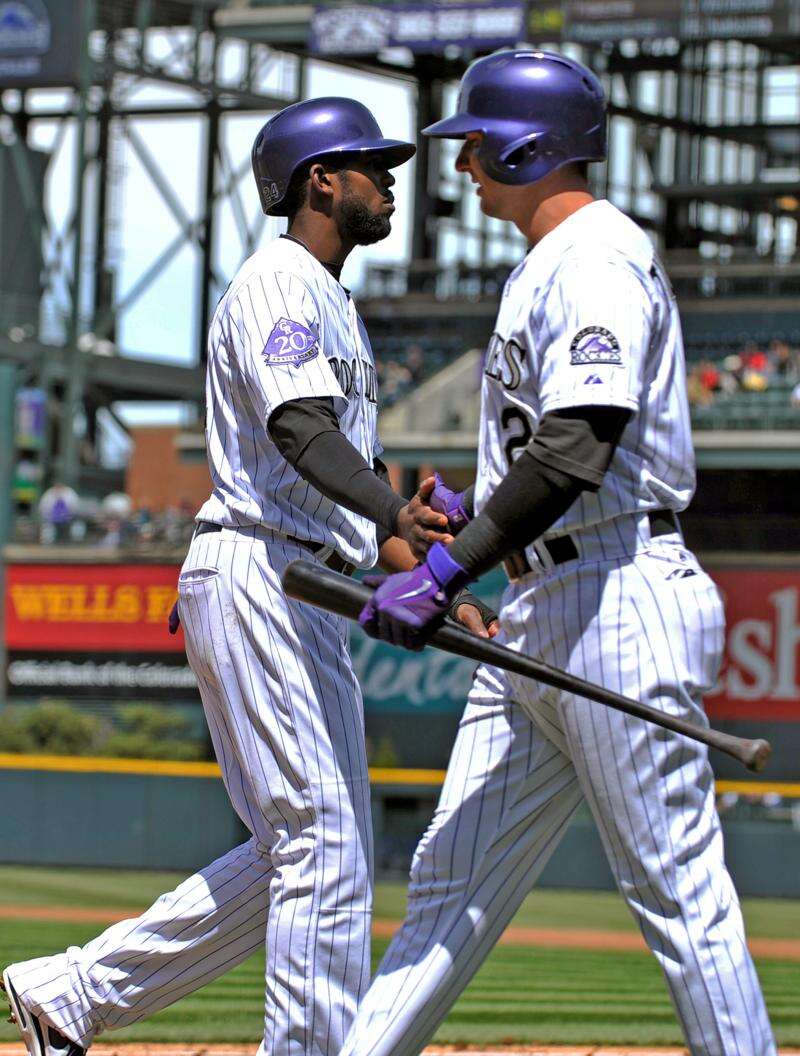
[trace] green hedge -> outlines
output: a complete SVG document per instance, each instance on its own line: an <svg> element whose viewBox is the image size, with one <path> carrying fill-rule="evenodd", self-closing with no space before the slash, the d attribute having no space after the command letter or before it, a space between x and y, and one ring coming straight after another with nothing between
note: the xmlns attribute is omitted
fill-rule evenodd
<svg viewBox="0 0 800 1056"><path fill-rule="evenodd" d="M118 757L182 760L200 760L212 758L209 741L193 735L191 722L168 706L153 704L118 705L109 717L102 717L79 710L62 701L47 701L34 706L12 705L0 712L0 752L67 755L96 755Z"/></svg>

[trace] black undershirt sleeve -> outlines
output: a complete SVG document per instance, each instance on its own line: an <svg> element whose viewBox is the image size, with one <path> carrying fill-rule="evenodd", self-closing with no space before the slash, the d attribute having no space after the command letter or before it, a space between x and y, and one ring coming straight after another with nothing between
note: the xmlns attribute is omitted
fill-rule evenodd
<svg viewBox="0 0 800 1056"><path fill-rule="evenodd" d="M390 476L388 468L380 458L374 456L373 461L373 471L379 480L391 488ZM376 532L377 540L377 545L379 550L388 539L395 535L378 523Z"/></svg>
<svg viewBox="0 0 800 1056"><path fill-rule="evenodd" d="M270 436L283 457L294 466L312 440L322 432L330 430L340 430L340 424L332 397L315 397L295 400L284 403L277 407L270 416L267 424Z"/></svg>
<svg viewBox="0 0 800 1056"><path fill-rule="evenodd" d="M604 407L577 407L545 415L532 441L510 468L479 516L466 525L449 547L450 555L474 578L495 565L512 550L521 549L537 538L567 511L582 491L598 489L631 414L630 410Z"/></svg>
<svg viewBox="0 0 800 1056"><path fill-rule="evenodd" d="M475 484L473 483L466 488L462 495L462 505L470 520L475 517L474 506L474 500Z"/></svg>
<svg viewBox="0 0 800 1056"><path fill-rule="evenodd" d="M598 490L626 424L632 415L629 409L601 406L587 406L555 411L544 415L529 447L530 453L541 463L584 482L586 490L594 491Z"/></svg>
<svg viewBox="0 0 800 1056"><path fill-rule="evenodd" d="M303 478L330 500L372 521L387 533L383 540L395 534L397 513L406 503L387 483L378 475L340 430L338 418L331 397L301 399L284 403L273 412L267 424L269 433L278 450Z"/></svg>

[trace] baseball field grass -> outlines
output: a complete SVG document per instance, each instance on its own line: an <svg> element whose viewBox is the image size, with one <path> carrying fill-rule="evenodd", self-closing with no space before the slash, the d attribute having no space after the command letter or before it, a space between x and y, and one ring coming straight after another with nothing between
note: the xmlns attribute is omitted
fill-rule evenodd
<svg viewBox="0 0 800 1056"><path fill-rule="evenodd" d="M656 960L637 948L635 925L615 894L541 890L528 898L513 923L514 934L490 956L437 1034L436 1041L460 1044L540 1043L680 1044L680 1034ZM104 923L143 906L183 878L176 874L117 871L29 869L3 866L0 870L0 962L4 964L80 944L101 930ZM232 972L144 1022L108 1036L116 1042L254 1042L262 1031L263 956L255 956ZM745 902L745 914L764 991L781 1046L800 1046L800 901L752 900ZM378 885L374 910L379 933L384 936L403 915L405 895L403 885ZM0 1042L17 1040L13 1026L0 1025ZM386 938L377 938L373 946L376 960L385 948ZM768 953L760 956L758 942Z"/></svg>

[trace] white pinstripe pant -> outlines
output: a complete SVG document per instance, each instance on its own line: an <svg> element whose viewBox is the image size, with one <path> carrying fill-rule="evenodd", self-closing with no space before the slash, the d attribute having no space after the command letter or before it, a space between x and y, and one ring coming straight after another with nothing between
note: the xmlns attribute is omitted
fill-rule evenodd
<svg viewBox="0 0 800 1056"><path fill-rule="evenodd" d="M406 920L389 947L342 1050L342 1056L414 1056L426 1044L531 889L584 797L598 825L616 881L661 967L691 1052L697 1056L770 1056L776 1051L760 989L746 945L738 899L725 866L711 772L704 746L620 713L517 678L505 686L492 671L480 670L460 726L440 802L413 859ZM724 620L716 588L674 537L654 542L636 557L567 565L538 579L531 574L507 589L501 610L501 641L571 672L704 725L701 695L715 680L721 656Z"/></svg>
<svg viewBox="0 0 800 1056"><path fill-rule="evenodd" d="M346 621L285 598L279 580L287 562L310 552L289 542L225 530L194 539L183 567L179 591L188 657L198 680L211 735L232 804L254 836L159 900L138 919L117 924L82 948L12 966L10 975L24 1003L83 1047L98 1033L132 1023L168 1005L234 966L267 943L264 1051L273 1056L333 1056L339 1051L369 977L369 939L372 893L372 835L361 693L350 664Z"/></svg>

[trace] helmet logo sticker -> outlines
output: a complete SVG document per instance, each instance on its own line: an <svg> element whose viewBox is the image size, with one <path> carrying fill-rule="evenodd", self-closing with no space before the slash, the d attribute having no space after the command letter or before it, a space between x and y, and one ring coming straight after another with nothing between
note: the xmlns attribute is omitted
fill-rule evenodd
<svg viewBox="0 0 800 1056"><path fill-rule="evenodd" d="M262 354L267 363L273 365L297 365L315 358L319 353L318 336L315 332L299 322L282 317L278 320L270 334Z"/></svg>
<svg viewBox="0 0 800 1056"><path fill-rule="evenodd" d="M622 361L619 342L612 332L602 326L589 326L579 331L572 340L570 347L570 361L573 366L591 365L602 363L621 365Z"/></svg>

